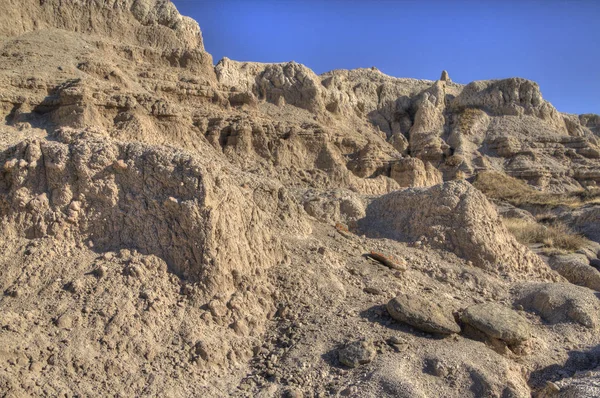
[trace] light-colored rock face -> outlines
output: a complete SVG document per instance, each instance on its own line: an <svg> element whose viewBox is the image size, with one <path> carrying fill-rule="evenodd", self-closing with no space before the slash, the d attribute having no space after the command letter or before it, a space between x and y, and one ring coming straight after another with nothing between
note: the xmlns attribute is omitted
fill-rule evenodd
<svg viewBox="0 0 600 398"><path fill-rule="evenodd" d="M442 182L442 174L429 162L424 162L417 158L405 158L394 162L391 167L390 177L399 184L400 187L424 187L436 185Z"/></svg>
<svg viewBox="0 0 600 398"><path fill-rule="evenodd" d="M511 79L484 81L476 81L469 84L465 87L457 98L452 101L452 106L458 108L467 108L471 107L483 109L489 113L503 115L513 115L528 114L545 119L556 120L559 128L562 119L554 107L543 99L539 87L536 83L520 78L512 78Z"/></svg>
<svg viewBox="0 0 600 398"><path fill-rule="evenodd" d="M215 69L219 82L225 86L250 92L259 99L278 105L288 104L314 112L320 111L323 107L321 91L317 76L308 68L300 64L293 62L282 64L265 64L233 61L225 58L216 65Z"/></svg>
<svg viewBox="0 0 600 398"><path fill-rule="evenodd" d="M179 15L170 0L5 1L0 4L0 287L0 392L13 396L125 395L130 396L225 396L498 397L527 397L550 377L537 370L563 363L572 353L572 340L585 347L597 346L598 303L593 291L564 283L564 279L508 234L491 203L466 181L484 169L505 172L555 193L600 183L598 116L562 115L543 99L536 83L521 79L475 82L466 86L452 82L446 72L438 81L394 78L375 69L335 70L319 76L299 63L263 64L224 59L214 67L195 22ZM558 218L593 234L597 227L597 206L591 205ZM511 351L526 334L507 304L523 305L533 338ZM460 328L455 317L484 308ZM589 245L582 251L592 264L599 249ZM471 336L467 328L490 333L489 340ZM544 284L522 288L519 284L534 280ZM505 341L511 350L498 350L497 341ZM534 222L533 214L512 210ZM358 368L339 370L340 362Z"/></svg>
<svg viewBox="0 0 600 398"><path fill-rule="evenodd" d="M49 236L80 242L91 242L98 250L115 250L125 247L163 258L173 273L188 281L201 281L208 291L224 290L226 283L232 288L231 272L253 273L247 264L257 267L269 267L282 259L279 243L263 222L277 215L279 206L285 203L287 194L278 185L255 187L249 179L246 188L235 187L227 174L229 169L205 158L202 162L188 154L172 150L109 141L105 136L64 130L59 135L60 142L26 141L0 154L4 177L0 186L0 214L10 225L4 234L21 235L31 239ZM294 205L290 200L290 211L285 217L292 216Z"/></svg>
<svg viewBox="0 0 600 398"><path fill-rule="evenodd" d="M464 86L442 79L435 82L419 80L391 78L374 69L363 69L348 71L333 71L317 76L304 66L295 63L277 64L242 63L224 59L215 67L219 81L236 98L245 93L247 103L254 103L254 99L282 106L288 104L308 111L324 124L336 126L341 117L355 126L366 122L382 132L393 149L370 139L367 146L361 145L363 155L367 160L377 155L384 162L394 162L396 158L410 156L432 163L443 175L445 180L454 178L459 173L469 177L482 169L503 168L510 174L538 186L561 191L595 184L600 181L594 172L600 155L597 137L585 124L594 125L590 117L581 119L560 114L551 104L544 100L536 83L518 78L474 82Z"/></svg>
<svg viewBox="0 0 600 398"><path fill-rule="evenodd" d="M159 48L163 50L179 49L204 51L200 28L196 22L190 18L180 15L172 2L168 0L71 0L67 1L55 0L5 0L0 6L0 36L13 36L37 30L54 28L111 37L134 44Z"/></svg>

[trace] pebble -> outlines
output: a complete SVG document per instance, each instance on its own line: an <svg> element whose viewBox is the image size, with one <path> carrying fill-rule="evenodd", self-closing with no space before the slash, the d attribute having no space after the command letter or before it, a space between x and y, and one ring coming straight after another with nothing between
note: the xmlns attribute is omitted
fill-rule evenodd
<svg viewBox="0 0 600 398"><path fill-rule="evenodd" d="M353 368L363 364L366 364L372 361L376 355L376 350L372 342L368 341L357 341L347 345L338 352L340 362L345 365Z"/></svg>

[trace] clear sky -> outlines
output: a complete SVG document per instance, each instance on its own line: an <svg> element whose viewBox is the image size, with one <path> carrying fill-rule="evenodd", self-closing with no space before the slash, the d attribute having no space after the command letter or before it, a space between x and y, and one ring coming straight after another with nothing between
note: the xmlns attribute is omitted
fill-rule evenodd
<svg viewBox="0 0 600 398"><path fill-rule="evenodd" d="M469 1L319 0L173 0L181 13L197 20L202 30L207 51L213 55L216 64L224 55L235 60L265 62L284 62L293 60L306 65L318 74L331 70L374 66L388 75L436 80L445 68L453 80L460 83L517 76L530 79L539 83L544 97L555 105L559 111L571 113L600 113L600 0L577 1L541 0Z"/></svg>

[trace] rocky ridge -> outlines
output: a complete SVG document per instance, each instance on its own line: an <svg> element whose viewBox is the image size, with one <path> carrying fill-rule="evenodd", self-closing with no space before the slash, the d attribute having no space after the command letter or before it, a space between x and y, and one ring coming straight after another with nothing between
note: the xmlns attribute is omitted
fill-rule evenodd
<svg viewBox="0 0 600 398"><path fill-rule="evenodd" d="M597 368L598 310L595 262L599 247L590 245L576 265L555 255L549 262L519 243L504 226L493 203L468 182L484 171L494 171L523 180L539 192L566 193L592 189L600 180L600 144L598 115L564 115L543 99L537 83L518 78L457 84L444 72L438 81L394 78L372 69L338 70L318 75L299 63L265 64L221 60L214 67L196 22L180 15L168 0L8 1L0 4L0 156L0 309L0 389L8 396L104 395L181 396L493 396L577 396L573 391L591 391L581 373ZM557 215L596 241L597 205L593 204Z"/></svg>

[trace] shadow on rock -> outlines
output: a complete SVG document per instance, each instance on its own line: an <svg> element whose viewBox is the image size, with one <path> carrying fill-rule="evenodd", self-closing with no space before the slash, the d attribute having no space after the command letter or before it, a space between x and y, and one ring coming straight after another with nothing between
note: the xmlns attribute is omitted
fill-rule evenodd
<svg viewBox="0 0 600 398"><path fill-rule="evenodd" d="M563 365L559 364L554 364L532 372L528 382L532 388L542 388L547 381L556 381L573 376L577 372L590 370L596 368L600 363L600 345L586 351L569 351L569 357Z"/></svg>

